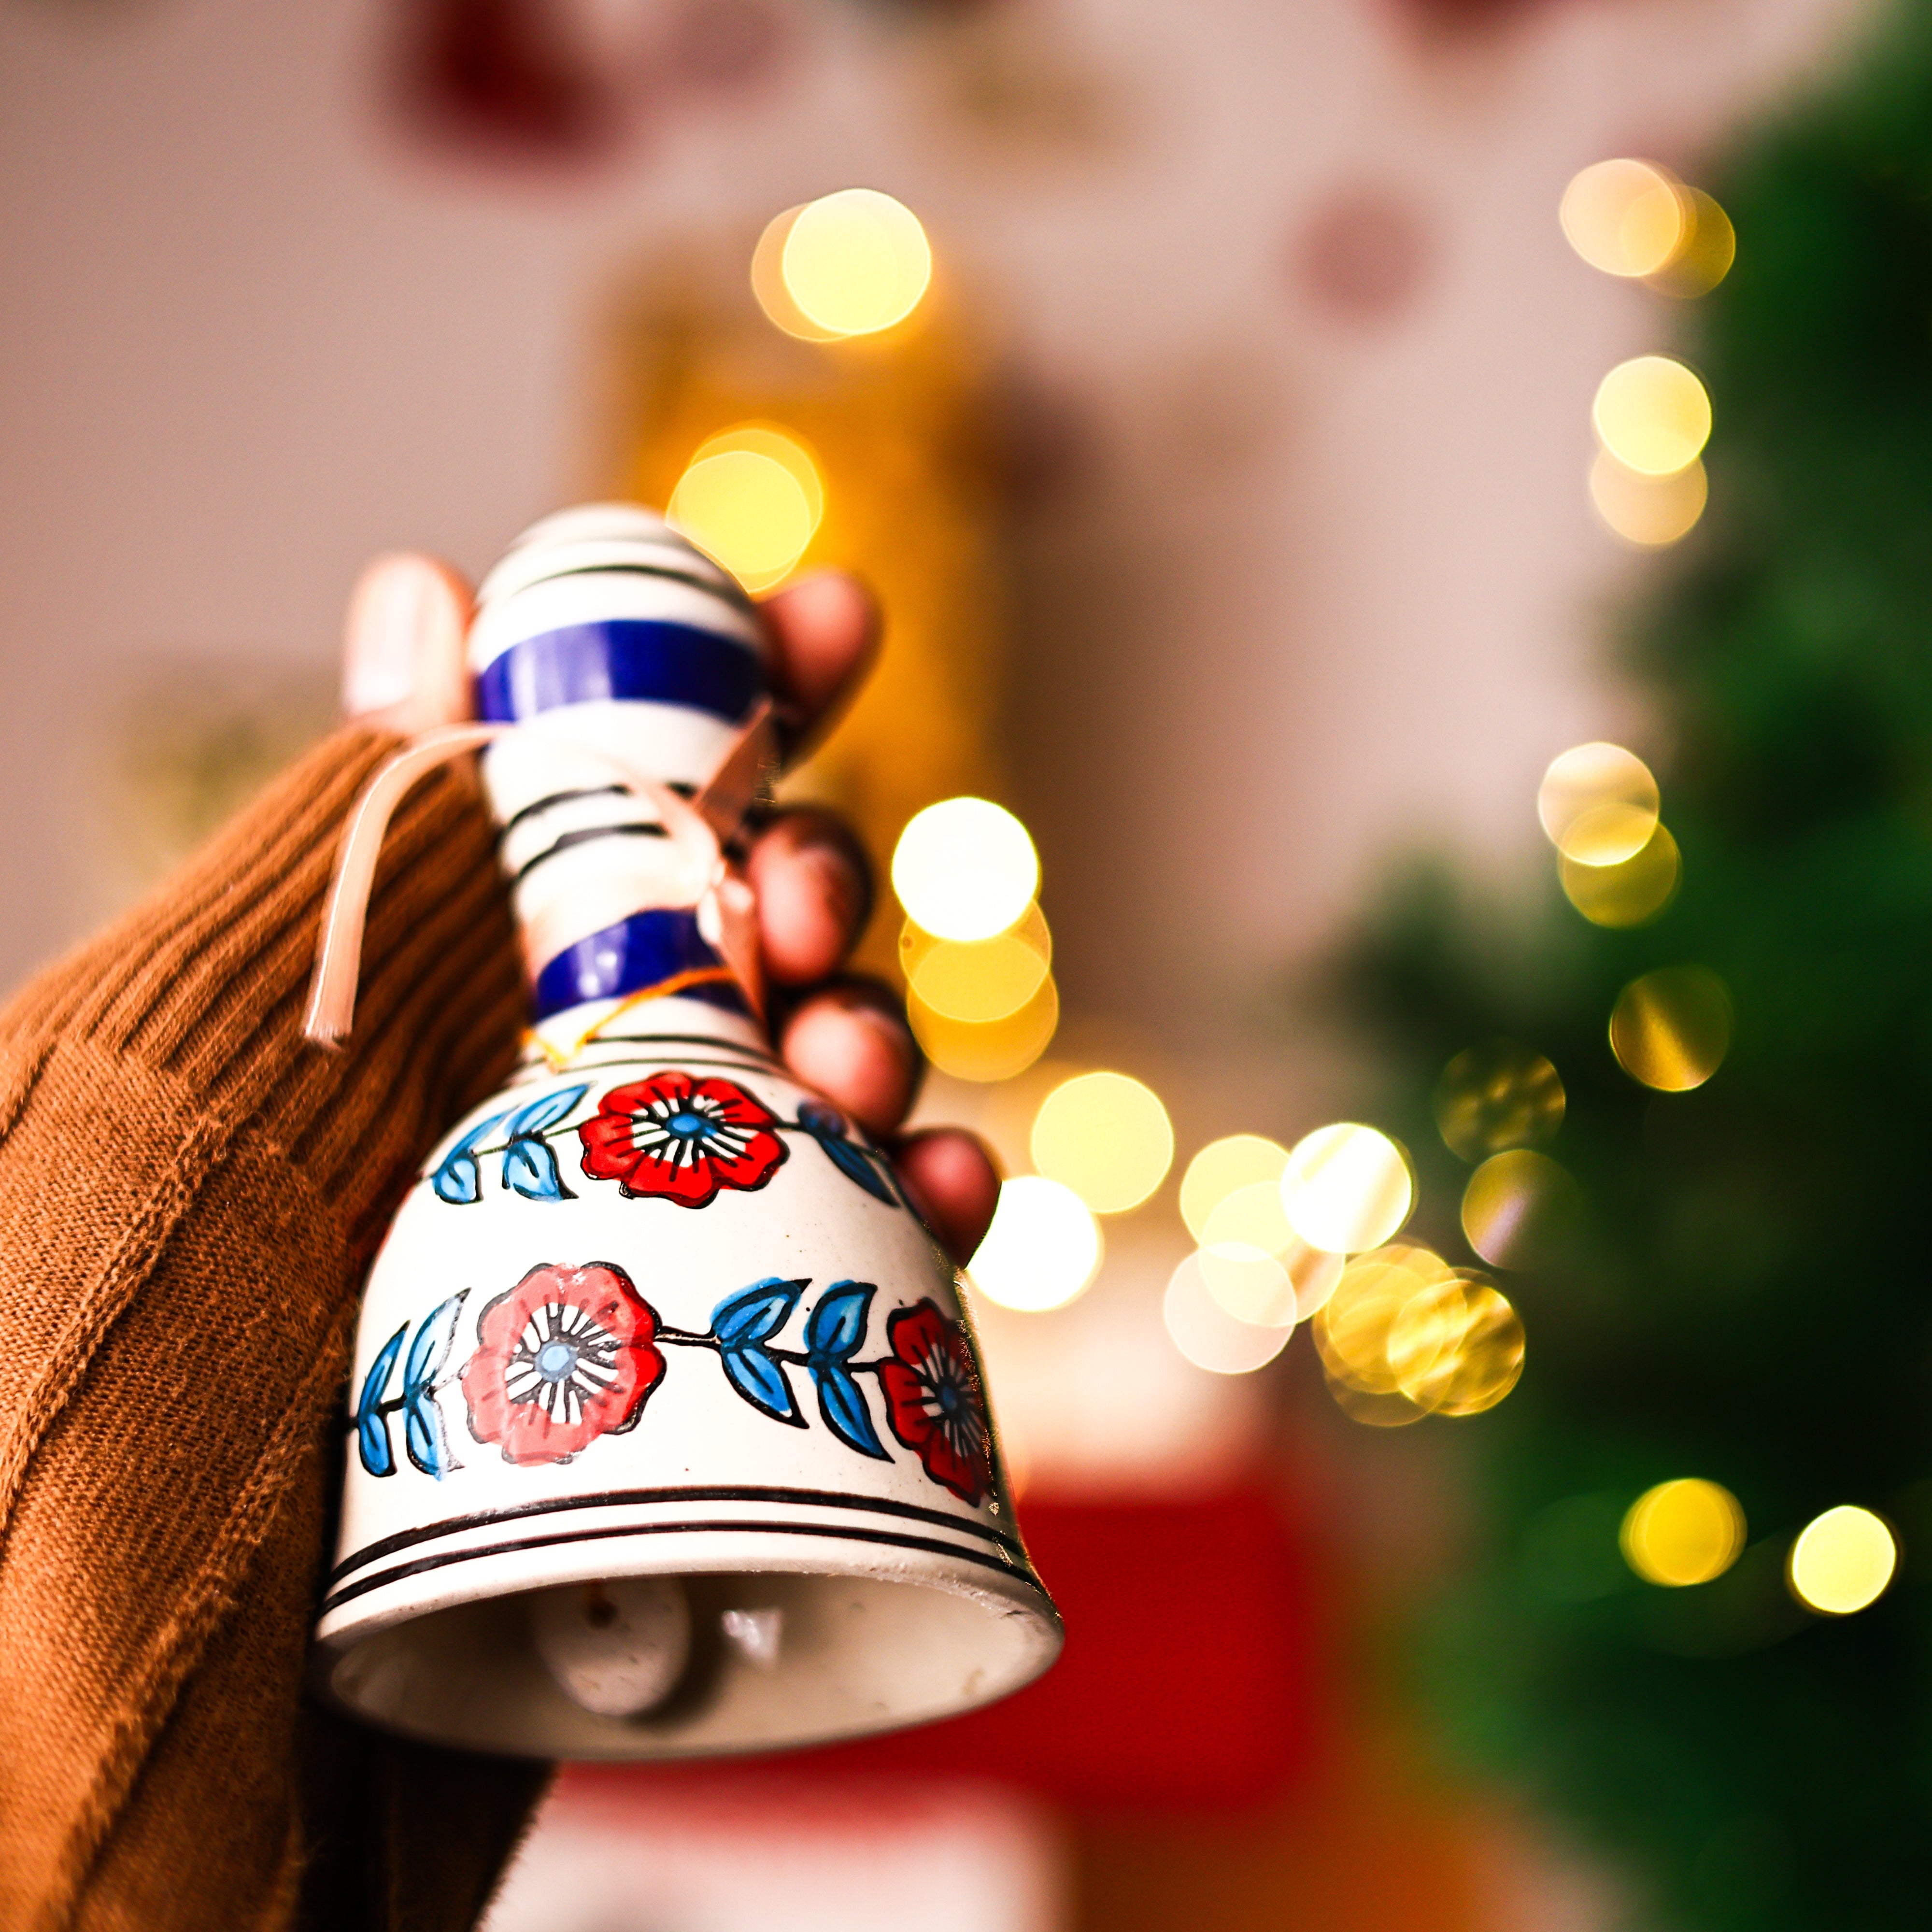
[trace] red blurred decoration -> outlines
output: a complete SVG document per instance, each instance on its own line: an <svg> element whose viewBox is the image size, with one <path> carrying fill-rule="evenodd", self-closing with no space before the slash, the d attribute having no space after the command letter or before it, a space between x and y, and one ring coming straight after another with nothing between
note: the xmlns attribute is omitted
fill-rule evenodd
<svg viewBox="0 0 1932 1932"><path fill-rule="evenodd" d="M1045 1678L1003 1703L938 1726L750 1764L574 1767L569 1783L610 1797L624 1787L746 1776L809 1784L929 1779L997 1780L1088 1814L1227 1815L1276 1803L1312 1769L1322 1730L1312 1564L1307 1547L1273 1495L1244 1488L1192 1502L1029 1502L1022 1514L1028 1545L1069 1628L1064 1655Z"/></svg>
<svg viewBox="0 0 1932 1932"><path fill-rule="evenodd" d="M1322 206L1302 231L1294 248L1294 267L1298 279L1316 304L1340 318L1356 322L1384 322L1411 305L1425 285L1433 264L1432 239L1422 215L1412 202L1394 190L1359 186L1340 190Z"/></svg>

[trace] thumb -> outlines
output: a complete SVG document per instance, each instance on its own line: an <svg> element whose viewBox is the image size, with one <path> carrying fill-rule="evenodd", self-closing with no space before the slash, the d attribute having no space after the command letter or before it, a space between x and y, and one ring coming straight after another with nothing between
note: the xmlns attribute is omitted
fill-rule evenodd
<svg viewBox="0 0 1932 1932"><path fill-rule="evenodd" d="M464 660L465 640L472 602L467 584L452 567L422 554L398 553L380 556L364 568L351 593L345 629L342 699L346 716L409 734L468 719L471 711L470 683Z"/></svg>

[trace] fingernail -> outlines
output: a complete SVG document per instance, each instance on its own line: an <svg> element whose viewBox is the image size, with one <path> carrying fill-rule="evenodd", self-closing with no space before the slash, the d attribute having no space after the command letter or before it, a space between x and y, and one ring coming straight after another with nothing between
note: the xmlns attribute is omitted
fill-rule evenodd
<svg viewBox="0 0 1932 1932"><path fill-rule="evenodd" d="M800 855L812 868L841 932L856 935L869 914L869 880L842 841L830 837L812 841L802 847Z"/></svg>
<svg viewBox="0 0 1932 1932"><path fill-rule="evenodd" d="M342 700L346 714L354 718L403 704L414 694L418 680L418 662L429 590L422 568L409 560L380 560L364 572L352 596L346 629Z"/></svg>

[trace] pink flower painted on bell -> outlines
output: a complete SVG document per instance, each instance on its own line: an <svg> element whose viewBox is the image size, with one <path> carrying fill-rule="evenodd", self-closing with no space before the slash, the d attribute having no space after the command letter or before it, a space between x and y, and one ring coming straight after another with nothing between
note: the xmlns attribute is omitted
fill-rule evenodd
<svg viewBox="0 0 1932 1932"><path fill-rule="evenodd" d="M483 1310L478 1321L478 1345L460 1376L472 1432L480 1442L499 1444L506 1460L519 1466L566 1461L598 1437L633 1427L665 1370L664 1357L654 1344L658 1320L623 1270L608 1264L593 1263L577 1268L540 1264Z"/></svg>

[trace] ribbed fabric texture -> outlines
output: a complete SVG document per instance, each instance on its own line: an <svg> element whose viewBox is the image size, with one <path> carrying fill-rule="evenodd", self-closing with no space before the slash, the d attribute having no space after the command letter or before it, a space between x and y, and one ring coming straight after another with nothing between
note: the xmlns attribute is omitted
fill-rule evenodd
<svg viewBox="0 0 1932 1932"><path fill-rule="evenodd" d="M370 906L355 1032L339 1054L303 1042L300 1018L335 840L350 802L394 740L351 729L290 771L152 901L43 974L0 1012L0 1924L10 1928L360 1928L454 1932L473 1924L543 1780L541 1769L395 1744L306 1705L304 1658L344 1454L343 1395L361 1280L389 1214L438 1134L500 1081L512 1062L525 1000L512 927L482 805L453 773L426 781L396 816Z"/></svg>

